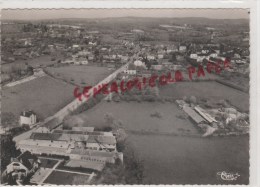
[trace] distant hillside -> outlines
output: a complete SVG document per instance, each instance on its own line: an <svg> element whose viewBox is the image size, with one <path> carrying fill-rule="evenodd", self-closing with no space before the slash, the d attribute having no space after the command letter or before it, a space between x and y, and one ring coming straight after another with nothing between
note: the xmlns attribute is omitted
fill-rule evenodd
<svg viewBox="0 0 260 187"><path fill-rule="evenodd" d="M174 18L170 18L146 17L113 17L111 18L67 18L55 19L35 20L31 21L34 22L40 22L44 21L51 22L74 23L90 22L94 22L98 23L102 22L113 23L150 23L156 23L161 24L165 23L170 24L202 24L206 25L223 24L249 24L249 19L211 19L203 17L190 17ZM16 22L25 22L28 20L20 20ZM12 20L3 20L5 19L2 20L3 22L10 21Z"/></svg>

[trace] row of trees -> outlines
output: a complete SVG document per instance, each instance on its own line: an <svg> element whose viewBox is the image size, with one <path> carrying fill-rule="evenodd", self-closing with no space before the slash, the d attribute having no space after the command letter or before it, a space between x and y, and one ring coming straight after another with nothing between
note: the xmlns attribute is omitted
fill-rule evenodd
<svg viewBox="0 0 260 187"><path fill-rule="evenodd" d="M5 170L7 165L10 163L11 159L11 158L15 158L21 154L21 152L20 151L16 149L15 144L12 139L13 139L13 135L9 134L10 135L2 135L0 136L1 142L0 148L1 158L1 173Z"/></svg>
<svg viewBox="0 0 260 187"><path fill-rule="evenodd" d="M5 72L2 71L2 72L4 76L3 81L2 79L2 83L8 82L20 79L21 77L33 75L34 71L33 73L33 67L29 65L26 65L24 68L20 67L12 66L10 70L11 71Z"/></svg>

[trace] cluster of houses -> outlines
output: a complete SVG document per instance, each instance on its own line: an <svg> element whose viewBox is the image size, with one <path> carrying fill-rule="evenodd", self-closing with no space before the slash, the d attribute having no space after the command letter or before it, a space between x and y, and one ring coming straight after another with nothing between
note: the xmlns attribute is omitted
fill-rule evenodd
<svg viewBox="0 0 260 187"><path fill-rule="evenodd" d="M229 57L230 58L232 63L241 64L245 64L249 62L249 50L246 49L234 48L225 44L216 44L198 45L194 45L196 44L189 46L190 52L189 50L189 55L188 59L192 61L194 61L198 63L202 63L204 59L209 60L213 58L214 59L223 60L227 57Z"/></svg>
<svg viewBox="0 0 260 187"><path fill-rule="evenodd" d="M93 171L102 171L107 163L115 163L117 159L121 160L123 163L123 153L117 151L117 141L115 132L95 131L94 127L73 127L70 129L63 129L55 120L51 120L42 126L37 126L32 130L27 138L19 139L13 139L16 143L16 148L21 151L21 155L16 158L12 158L4 173L5 176L12 177L18 184L22 184L24 180L33 175L41 166L41 162L37 157L41 156L56 157L63 158L67 160L64 164L65 167L70 168L83 168L90 169ZM36 116L34 112L31 111L21 112L20 120L21 124L26 124L34 126L36 122Z"/></svg>
<svg viewBox="0 0 260 187"><path fill-rule="evenodd" d="M55 155L66 156L70 157L70 161L66 165L73 167L84 167L95 170L102 170L106 162L114 163L117 158L123 161L123 155L117 151L116 145L117 143L115 133L111 132L95 131L93 127L73 127L69 130L67 129L63 129L60 125L55 119L51 120L43 125L35 127L36 120L36 114L32 111L25 111L21 113L20 119L20 123L24 125L25 124L35 128L33 130L29 137L25 139L20 140L14 139L16 142L16 147L23 153L28 151L33 154L40 155L44 154L47 155Z"/></svg>
<svg viewBox="0 0 260 187"><path fill-rule="evenodd" d="M111 132L95 131L93 127L74 127L70 130L59 129L55 128L57 125L48 125L45 127L40 127L35 129L32 133L28 139L21 140L16 142L17 149L18 149L23 153L28 151L33 154L40 155L51 155L68 156L70 159L66 166L71 167L81 167L101 171L104 167L106 163L115 163L115 161L118 157L123 162L123 154L118 152L116 146L117 141L115 135Z"/></svg>

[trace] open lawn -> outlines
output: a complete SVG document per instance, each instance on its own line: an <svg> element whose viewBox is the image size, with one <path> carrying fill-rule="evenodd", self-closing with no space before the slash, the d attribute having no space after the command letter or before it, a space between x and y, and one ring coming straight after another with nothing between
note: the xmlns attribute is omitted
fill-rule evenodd
<svg viewBox="0 0 260 187"><path fill-rule="evenodd" d="M86 119L86 125L93 126L101 127L105 124L104 117L105 113L111 113L114 118L121 121L124 127L128 130L133 131L137 131L141 132L143 131L147 132L170 133L178 133L185 132L191 134L197 134L198 132L194 125L187 119L182 119L183 116L185 116L183 111L179 109L175 103L144 102L140 103L136 102L125 102L123 101L118 103L114 102L109 102L103 101L91 109L79 115L82 119ZM161 118L156 117L152 117L151 114L155 114L157 111L161 116Z"/></svg>
<svg viewBox="0 0 260 187"><path fill-rule="evenodd" d="M102 67L86 65L67 65L69 66L55 67L50 67L46 68L47 71L54 76L61 79L83 86L93 86L113 72L106 67Z"/></svg>
<svg viewBox="0 0 260 187"><path fill-rule="evenodd" d="M185 96L194 96L211 100L227 100L231 103L230 104L236 107L240 110L245 112L249 111L249 94L243 92L221 84L214 81L210 82L179 82L174 84L168 85L161 87L160 91L160 95L163 97L172 97L176 99L182 99L184 95Z"/></svg>
<svg viewBox="0 0 260 187"><path fill-rule="evenodd" d="M48 184L65 185L70 185L75 184L74 178L76 177L80 177L84 178L84 181L87 181L89 176L75 173L64 172L58 171L53 171L49 177L43 182Z"/></svg>
<svg viewBox="0 0 260 187"><path fill-rule="evenodd" d="M130 133L128 139L133 145L140 158L144 160L144 184L248 184L249 178L249 140L248 136L230 137L194 138L190 137L170 136L144 135L131 135ZM222 171L238 173L240 176L236 181L227 181L221 180L217 173Z"/></svg>
<svg viewBox="0 0 260 187"><path fill-rule="evenodd" d="M10 112L14 114L17 119L22 111L27 110L33 110L41 120L47 117L52 115L67 104L74 99L73 92L74 87L69 84L65 83L62 81L56 80L47 76L44 77L41 77L25 83L11 87L3 88L2 93L2 112Z"/></svg>
<svg viewBox="0 0 260 187"><path fill-rule="evenodd" d="M58 160L49 159L45 158L47 159L43 158L40 158L41 163L41 167L46 168L52 168L56 165L54 164L57 164Z"/></svg>

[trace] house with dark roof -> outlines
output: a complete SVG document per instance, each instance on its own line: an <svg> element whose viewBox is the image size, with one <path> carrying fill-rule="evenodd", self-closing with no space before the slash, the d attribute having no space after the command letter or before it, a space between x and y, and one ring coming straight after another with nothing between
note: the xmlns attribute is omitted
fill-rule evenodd
<svg viewBox="0 0 260 187"><path fill-rule="evenodd" d="M37 120L36 115L33 111L29 110L31 111L23 111L20 115L20 125L29 125L31 127L36 124Z"/></svg>
<svg viewBox="0 0 260 187"><path fill-rule="evenodd" d="M26 151L16 158L12 158L11 161L11 162L7 167L5 172L3 172L7 175L10 175L16 181L18 181L18 183L22 183L25 179L35 173L36 171L40 166L40 160L34 155L33 155L28 151Z"/></svg>

